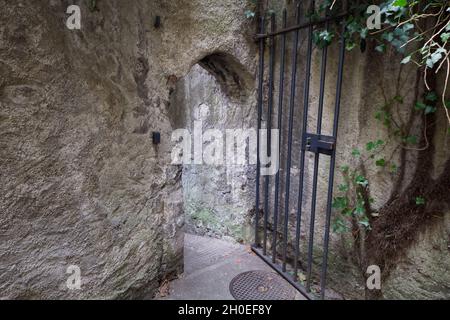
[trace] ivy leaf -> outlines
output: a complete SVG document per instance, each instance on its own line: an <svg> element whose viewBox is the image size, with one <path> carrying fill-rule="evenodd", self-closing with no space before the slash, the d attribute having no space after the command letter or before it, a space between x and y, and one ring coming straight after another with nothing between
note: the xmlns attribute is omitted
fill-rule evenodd
<svg viewBox="0 0 450 320"><path fill-rule="evenodd" d="M431 91L432 92L428 92L425 98L428 101L434 102L437 101L438 98L435 92Z"/></svg>
<svg viewBox="0 0 450 320"><path fill-rule="evenodd" d="M362 153L358 150L360 149L354 148L352 151L352 155L355 157L359 157L361 154Z"/></svg>
<svg viewBox="0 0 450 320"><path fill-rule="evenodd" d="M372 151L376 149L380 146L384 144L384 141L382 140L378 140L376 141L371 141L366 144L366 150L368 151Z"/></svg>
<svg viewBox="0 0 450 320"><path fill-rule="evenodd" d="M399 7L406 7L407 5L407 0L395 0L392 4L392 6Z"/></svg>
<svg viewBox="0 0 450 320"><path fill-rule="evenodd" d="M333 222L332 226L333 232L338 233L344 233L348 231L348 228L345 222L341 217L337 217Z"/></svg>
<svg viewBox="0 0 450 320"><path fill-rule="evenodd" d="M329 45L334 37L335 35L334 33L327 30L324 30L320 31L315 31L313 34L313 40L316 45L320 48L323 48Z"/></svg>
<svg viewBox="0 0 450 320"><path fill-rule="evenodd" d="M416 197L415 200L416 205L424 205L425 203L425 199L422 197Z"/></svg>
<svg viewBox="0 0 450 320"><path fill-rule="evenodd" d="M398 166L396 164L392 164L390 167L390 172L392 173L396 173L398 170Z"/></svg>
<svg viewBox="0 0 450 320"><path fill-rule="evenodd" d="M426 109L427 105L425 103L418 101L417 103L416 101L415 108L415 109L419 111L424 110Z"/></svg>
<svg viewBox="0 0 450 320"><path fill-rule="evenodd" d="M427 106L425 110L425 113L426 115L432 113L436 112L436 108L431 106Z"/></svg>
<svg viewBox="0 0 450 320"><path fill-rule="evenodd" d="M363 200L359 200L355 208L355 213L360 216L364 215L365 214L365 210L364 206L365 202Z"/></svg>
<svg viewBox="0 0 450 320"><path fill-rule="evenodd" d="M254 12L250 10L246 10L244 13L246 18L249 19L255 17L255 12Z"/></svg>
<svg viewBox="0 0 450 320"><path fill-rule="evenodd" d="M445 107L448 109L450 109L450 100L446 100L445 103Z"/></svg>
<svg viewBox="0 0 450 320"><path fill-rule="evenodd" d="M406 143L415 145L416 143L417 145L417 136L413 135L414 136L410 136L406 137L405 142L406 140Z"/></svg>
<svg viewBox="0 0 450 320"><path fill-rule="evenodd" d="M402 96L396 95L393 99L399 103L402 104L404 103L404 100Z"/></svg>
<svg viewBox="0 0 450 320"><path fill-rule="evenodd" d="M406 64L410 62L411 60L411 55L409 55L405 57L401 62L401 64Z"/></svg>
<svg viewBox="0 0 450 320"><path fill-rule="evenodd" d="M384 111L377 111L375 114L375 119L380 120L382 119Z"/></svg>
<svg viewBox="0 0 450 320"><path fill-rule="evenodd" d="M355 208L355 212L356 214L361 216L361 215L365 214L365 210L364 207L360 206L358 206Z"/></svg>
<svg viewBox="0 0 450 320"><path fill-rule="evenodd" d="M367 187L369 183L367 179L363 176L360 175L356 177L355 182L359 185L364 186L362 187Z"/></svg>
<svg viewBox="0 0 450 320"><path fill-rule="evenodd" d="M370 224L368 220L361 220L357 222L367 228L371 227L370 226Z"/></svg>
<svg viewBox="0 0 450 320"><path fill-rule="evenodd" d="M367 143L366 146L366 150L368 151L372 151L375 147L375 143L371 141Z"/></svg>
<svg viewBox="0 0 450 320"><path fill-rule="evenodd" d="M342 192L346 192L350 189L349 188L348 184L340 184L338 187L339 191Z"/></svg>
<svg viewBox="0 0 450 320"><path fill-rule="evenodd" d="M386 163L385 159L383 158L380 159L376 161L376 166L383 167L385 167Z"/></svg>
<svg viewBox="0 0 450 320"><path fill-rule="evenodd" d="M353 41L349 39L349 40L346 41L346 45L345 46L347 51L350 51L356 47L356 43Z"/></svg>
<svg viewBox="0 0 450 320"><path fill-rule="evenodd" d="M442 38L440 39L444 42L447 42L450 38L450 33L448 32L444 33L442 33L440 37Z"/></svg>
<svg viewBox="0 0 450 320"><path fill-rule="evenodd" d="M381 44L377 46L376 45L375 50L381 53L385 53L386 51L386 46L385 44Z"/></svg>
<svg viewBox="0 0 450 320"><path fill-rule="evenodd" d="M426 63L427 67L431 69L432 68L433 68L435 64L441 60L443 56L443 52L445 52L445 50L440 50L441 48L433 52L429 58L427 58Z"/></svg>
<svg viewBox="0 0 450 320"><path fill-rule="evenodd" d="M348 198L346 197L335 197L333 203L332 202L332 207L336 209L345 209L348 205Z"/></svg>
<svg viewBox="0 0 450 320"><path fill-rule="evenodd" d="M350 217L352 216L352 210L350 208L346 207L347 208L342 209L341 213L345 216Z"/></svg>
<svg viewBox="0 0 450 320"><path fill-rule="evenodd" d="M323 31L319 34L321 38L322 39L328 43L330 43L334 36L334 34L326 30Z"/></svg>
<svg viewBox="0 0 450 320"><path fill-rule="evenodd" d="M385 32L387 33L383 33L382 38L387 41L390 42L392 42L394 39L394 34L391 32Z"/></svg>
<svg viewBox="0 0 450 320"><path fill-rule="evenodd" d="M349 169L349 166L348 165L344 165L340 167L341 171L341 172L345 174L348 173Z"/></svg>
<svg viewBox="0 0 450 320"><path fill-rule="evenodd" d="M367 37L369 31L368 28L362 28L360 32L360 36L363 40L364 39Z"/></svg>
<svg viewBox="0 0 450 320"><path fill-rule="evenodd" d="M414 24L410 23L407 23L403 25L403 31L406 32L410 30L414 29Z"/></svg>

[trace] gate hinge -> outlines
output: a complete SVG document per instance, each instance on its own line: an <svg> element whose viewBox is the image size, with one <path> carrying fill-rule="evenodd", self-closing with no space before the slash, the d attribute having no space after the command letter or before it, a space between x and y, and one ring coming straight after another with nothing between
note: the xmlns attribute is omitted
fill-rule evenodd
<svg viewBox="0 0 450 320"><path fill-rule="evenodd" d="M335 148L335 144L336 140L334 137L330 136L306 133L303 143L303 150L315 153L319 153L328 155L332 155L333 151Z"/></svg>

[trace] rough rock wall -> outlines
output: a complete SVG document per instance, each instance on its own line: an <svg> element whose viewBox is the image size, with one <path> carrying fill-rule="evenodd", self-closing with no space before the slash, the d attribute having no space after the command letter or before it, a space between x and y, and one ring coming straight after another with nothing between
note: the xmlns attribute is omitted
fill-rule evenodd
<svg viewBox="0 0 450 320"><path fill-rule="evenodd" d="M0 5L0 171L0 290L2 298L134 298L152 295L161 278L180 271L182 255L183 200L180 167L170 166L171 134L178 116L171 106L170 92L174 91L178 79L186 75L192 66L211 54L222 52L234 57L253 74L255 66L253 46L250 37L254 29L243 17L245 3L241 1L97 1L98 11L89 12L86 1L74 1L82 8L82 30L72 32L65 27L66 9L70 1L2 1ZM353 53L346 58L345 82L339 137L338 165L350 162L349 154L354 146L362 146L380 132L373 119L373 112L380 101L380 84L387 89L392 88L392 74L399 71L392 63L392 55L381 59L373 55ZM434 228L424 233L405 259L392 274L385 290L386 297L448 297L448 246L449 230L447 217ZM329 283L345 297L362 298L363 278L341 252L341 238L334 234L330 256ZM393 184L386 174L373 171L369 176L376 181L372 190L377 205L382 205ZM81 269L82 290L68 290L66 267L77 264ZM403 94L410 103L413 99L411 88L414 78L410 69L401 78ZM295 202L298 191L298 162L293 161L291 199ZM448 151L441 149L436 155L437 171L448 156ZM313 81L316 88L320 56L315 50ZM161 145L151 144L151 131L161 131ZM153 29L155 15L163 17L161 29ZM437 130L440 143L448 143L444 130ZM327 89L334 89L332 68L330 63L330 78ZM327 180L321 176L319 194L325 189ZM294 125L294 136L299 137L300 120ZM309 203L306 198L304 220L307 224ZM317 104L317 89L313 90L311 102ZM307 180L311 177L311 159L308 160ZM328 100L325 115L329 116L332 103ZM323 224L323 216L318 214L318 230ZM303 82L299 80L297 91L301 95ZM319 250L321 237L319 232L316 238ZM319 204L317 212L323 212L323 204ZM275 8L282 8L283 2L277 2ZM298 138L293 142L296 149L299 145ZM329 54L336 57L335 47ZM296 214L292 206L290 218ZM320 170L322 176L327 163ZM305 61L300 59L300 70ZM301 232L305 240L306 229Z"/></svg>
<svg viewBox="0 0 450 320"><path fill-rule="evenodd" d="M182 173L185 215L186 219L185 229L187 232L249 243L253 240L253 230L251 222L250 212L254 206L254 193L255 165L227 165L226 146L231 142L227 138L227 130L236 130L249 129L254 125L256 117L254 98L254 90L249 90L242 99L237 101L227 94L213 75L197 64L191 70L184 78L180 79L173 95L175 112L180 116L178 126L189 130L190 134L194 139L194 125L197 124L202 129L202 138L200 142L205 150L211 143L215 143L215 138L208 137L208 130L218 130L221 146L218 151L221 159L220 164L184 164ZM194 144L199 142L192 140L192 150ZM241 75L246 70L240 70Z"/></svg>
<svg viewBox="0 0 450 320"><path fill-rule="evenodd" d="M240 1L97 1L97 10L88 11L88 1L1 1L0 6L0 161L1 183L0 192L0 298L134 298L152 295L162 279L182 269L182 233L183 217L181 168L170 164L170 137L172 130L169 97L177 79L185 75L193 65L206 56L218 51L229 54L251 69L254 64L245 20L242 16L244 4ZM81 30L70 30L65 27L66 9L69 4L79 4L82 12ZM66 286L68 265L78 265L81 270L81 290L69 290ZM151 131L161 131L161 145L152 145ZM155 15L161 16L162 27L156 30L153 26Z"/></svg>

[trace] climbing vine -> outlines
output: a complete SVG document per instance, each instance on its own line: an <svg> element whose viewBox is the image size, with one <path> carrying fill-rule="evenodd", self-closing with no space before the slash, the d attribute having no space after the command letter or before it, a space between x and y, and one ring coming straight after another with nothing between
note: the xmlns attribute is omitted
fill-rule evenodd
<svg viewBox="0 0 450 320"><path fill-rule="evenodd" d="M398 60L402 64L416 64L418 72L416 87L416 99L412 105L406 104L403 97L399 94L388 98L383 92L385 103L378 107L374 117L387 133L386 141L380 140L371 141L361 150L355 148L352 153L352 165L343 165L341 169L343 183L338 186L338 195L334 198L333 205L337 213L333 223L334 233L349 234L353 237L354 260L361 269L363 276L366 265L377 264L383 269L383 279L388 276L397 259L417 236L419 230L435 221L435 217L448 210L450 200L447 194L450 183L450 161L445 162L443 173L437 178L432 178L433 162L432 157L434 150L441 146L435 146L433 140L436 127L437 110L442 107L448 123L450 123L450 102L446 100L446 96L450 71L449 47L450 31L450 2L442 0L423 1L407 0L390 0L379 3L379 28L370 29L367 22L373 12L366 10L371 3L364 1L352 1L348 9L349 14L345 21L346 50L358 48L364 53L369 42L381 54L393 49L403 57ZM370 195L370 182L365 172L369 170L382 170L392 176L394 183L393 190L388 201L378 209L374 209L372 205L374 201ZM328 45L341 36L339 26L335 25L328 29L315 30L314 40L317 46L322 47ZM338 7L339 0L330 1L326 0L311 14L312 18L339 12L343 9ZM417 164L409 183L405 182L407 152L414 152L417 158ZM382 155L389 145L390 150L399 154L399 163ZM437 93L437 76L443 74L443 92ZM409 119L402 121L401 108L411 108ZM381 293L367 292L369 296L375 297ZM420 124L413 121L419 118Z"/></svg>
<svg viewBox="0 0 450 320"><path fill-rule="evenodd" d="M390 46L405 57L401 60L401 64L413 63L423 70L423 80L428 91L433 90L427 82L427 73L445 72L445 82L440 102L445 112L448 121L450 124L450 102L445 100L445 92L447 91L450 74L450 4L448 0L433 0L429 1L407 0L391 0L378 3L379 12L367 10L374 3L370 1L349 1L347 10L349 14L345 21L346 50L351 50L359 46L362 52L366 50L367 41L376 41L375 49L382 54ZM345 1L339 0L324 0L309 14L313 20L325 15L333 15L345 10L340 5ZM319 48L329 44L339 35L339 29L335 27L328 30L323 29L315 30L314 39ZM378 20L380 25L369 29L368 22L372 19Z"/></svg>
<svg viewBox="0 0 450 320"><path fill-rule="evenodd" d="M430 86L427 80L427 73L437 74L446 66L444 89L441 95L441 103L450 124L450 102L445 100L445 96L450 72L450 54L448 42L450 38L450 3L445 0L422 1L408 0L392 0L379 3L379 12L368 10L370 3L365 1L354 1L347 7L349 14L345 21L346 50L351 50L359 46L361 51L366 51L367 40L376 42L375 50L381 53L386 52L388 45L404 56L401 64L414 63L423 72L423 80L427 91L423 99L416 101L413 107L415 111L423 113L425 117L437 111L438 95ZM375 213L367 212L373 200L368 196L369 180L357 169L350 170L348 166L344 166L341 170L344 182L339 188L340 195L334 199L333 207L340 213L336 218L333 227L336 232L347 232L349 223L344 223L347 219L370 230L369 215ZM411 134L411 129L398 121L394 117L392 111L394 105L403 104L403 99L400 95L387 100L374 116L389 132L389 142L394 142L406 149L423 151L428 149L430 143L425 131L423 135L423 146L417 146L419 139L416 134ZM398 165L383 158L376 159L372 152L386 142L379 140L367 144L365 152L368 156L357 149L353 150L352 155L357 158L366 157L360 161L359 167L364 167L370 159L376 167L387 168L393 175L398 171ZM317 19L322 16L336 14L343 11L337 4L339 0L325 0L310 12L311 19ZM335 27L315 30L313 40L318 47L323 47L328 45L339 36L339 29ZM378 30L369 30L368 22L374 12L379 23ZM425 205L425 199L419 195L415 197L415 205Z"/></svg>

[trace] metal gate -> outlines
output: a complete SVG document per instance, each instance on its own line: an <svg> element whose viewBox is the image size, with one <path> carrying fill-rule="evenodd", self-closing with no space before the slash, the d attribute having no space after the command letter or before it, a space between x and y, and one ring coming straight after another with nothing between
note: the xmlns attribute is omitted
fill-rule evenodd
<svg viewBox="0 0 450 320"><path fill-rule="evenodd" d="M259 45L258 106L258 132L267 130L265 137L258 134L257 151L258 156L256 178L255 242L252 247L253 251L309 299L324 298L325 294L331 214L337 136L345 47L344 25L339 39L338 68L335 96L332 135L322 135L322 125L328 46L323 46L322 51L316 133L308 132L308 116L310 101L311 62L313 51L313 31L319 27L328 30L330 24L342 19L346 15L328 16L313 20L297 6L295 24L287 27L287 10L283 11L281 29L277 30L275 13L271 13L268 23L270 29L266 32L266 22L264 16L260 21L260 33L256 35ZM272 127L283 130L283 97L285 90L287 43L288 35L292 42L288 109L287 152L281 161L285 166L284 193L280 190L280 171L273 177L261 175L262 165L260 161L261 142L267 142L267 154L270 158L271 132ZM319 159L325 156L330 158L328 188L326 198L326 210L317 214L324 214L323 247L319 277L316 294L312 293L313 246L316 229L316 207L318 187ZM308 237L303 261L300 261L300 235L302 216L302 204L304 200L305 158L307 153L314 153L314 166L312 180L312 189ZM300 30L306 32L306 49L302 106L297 101L296 95ZM299 156L299 190L297 199L290 199L291 177L291 163L294 156ZM302 124L299 155L293 153L293 118L299 114L302 110ZM274 110L275 64L277 58L279 62L277 118L276 125L272 123ZM295 233L288 230L289 216L293 205L295 209ZM268 77L265 77L265 51L267 45L269 50ZM301 269L307 273L302 280L298 276L300 265L305 266ZM284 211L280 209L283 193L284 197ZM262 129L262 116L266 121L266 128ZM281 146L282 133L278 138ZM288 245L291 251L288 255ZM272 231L268 228L272 224ZM273 206L268 203L273 201Z"/></svg>

